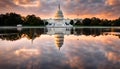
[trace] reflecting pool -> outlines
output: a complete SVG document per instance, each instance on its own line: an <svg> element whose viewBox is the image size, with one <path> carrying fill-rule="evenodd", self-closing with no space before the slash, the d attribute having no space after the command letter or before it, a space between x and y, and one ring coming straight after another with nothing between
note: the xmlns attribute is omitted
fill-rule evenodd
<svg viewBox="0 0 120 69"><path fill-rule="evenodd" d="M0 69L120 69L120 28L1 28L0 31Z"/></svg>

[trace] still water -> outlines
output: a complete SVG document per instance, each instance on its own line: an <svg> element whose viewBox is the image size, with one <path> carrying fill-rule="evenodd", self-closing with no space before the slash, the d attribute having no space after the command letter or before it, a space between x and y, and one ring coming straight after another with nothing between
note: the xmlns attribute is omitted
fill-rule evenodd
<svg viewBox="0 0 120 69"><path fill-rule="evenodd" d="M120 69L120 28L21 28L2 28L4 29L0 29L0 69Z"/></svg>

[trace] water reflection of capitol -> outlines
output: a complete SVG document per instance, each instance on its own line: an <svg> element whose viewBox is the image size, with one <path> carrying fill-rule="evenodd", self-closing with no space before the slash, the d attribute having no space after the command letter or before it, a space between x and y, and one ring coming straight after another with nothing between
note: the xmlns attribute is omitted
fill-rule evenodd
<svg viewBox="0 0 120 69"><path fill-rule="evenodd" d="M54 35L55 44L58 49L60 50L60 49L64 43L64 35L70 35L71 33L71 28L47 28L48 32L46 33L49 35Z"/></svg>
<svg viewBox="0 0 120 69"><path fill-rule="evenodd" d="M55 43L56 45L59 49L59 51L62 46L64 42L64 35L62 34L57 34L53 37L55 38Z"/></svg>

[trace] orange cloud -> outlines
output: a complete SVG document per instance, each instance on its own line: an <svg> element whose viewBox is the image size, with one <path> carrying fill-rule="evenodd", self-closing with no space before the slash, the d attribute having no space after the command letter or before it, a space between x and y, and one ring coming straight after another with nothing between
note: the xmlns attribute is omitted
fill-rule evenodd
<svg viewBox="0 0 120 69"><path fill-rule="evenodd" d="M120 2L119 0L106 0L106 4L111 5L111 6L114 5L118 5Z"/></svg>
<svg viewBox="0 0 120 69"><path fill-rule="evenodd" d="M31 0L14 0L13 2L17 5L24 7L39 7L40 5L40 1L38 0L33 0L35 1Z"/></svg>
<svg viewBox="0 0 120 69"><path fill-rule="evenodd" d="M21 56L25 58L28 58L39 55L40 54L39 50L35 49L18 49L20 50L16 50L15 53L17 56Z"/></svg>
<svg viewBox="0 0 120 69"><path fill-rule="evenodd" d="M106 52L106 57L107 57L109 61L120 62L120 57L119 53L113 52L108 52L107 54Z"/></svg>

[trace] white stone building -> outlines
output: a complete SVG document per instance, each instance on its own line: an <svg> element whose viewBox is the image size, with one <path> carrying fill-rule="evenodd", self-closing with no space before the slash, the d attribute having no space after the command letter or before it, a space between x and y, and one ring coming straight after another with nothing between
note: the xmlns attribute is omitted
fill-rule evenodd
<svg viewBox="0 0 120 69"><path fill-rule="evenodd" d="M58 9L56 13L55 14L54 19L47 19L47 20L49 24L45 27L74 27L68 23L70 23L70 20L68 19L64 19L64 16L62 11L60 7L60 3L58 6Z"/></svg>

